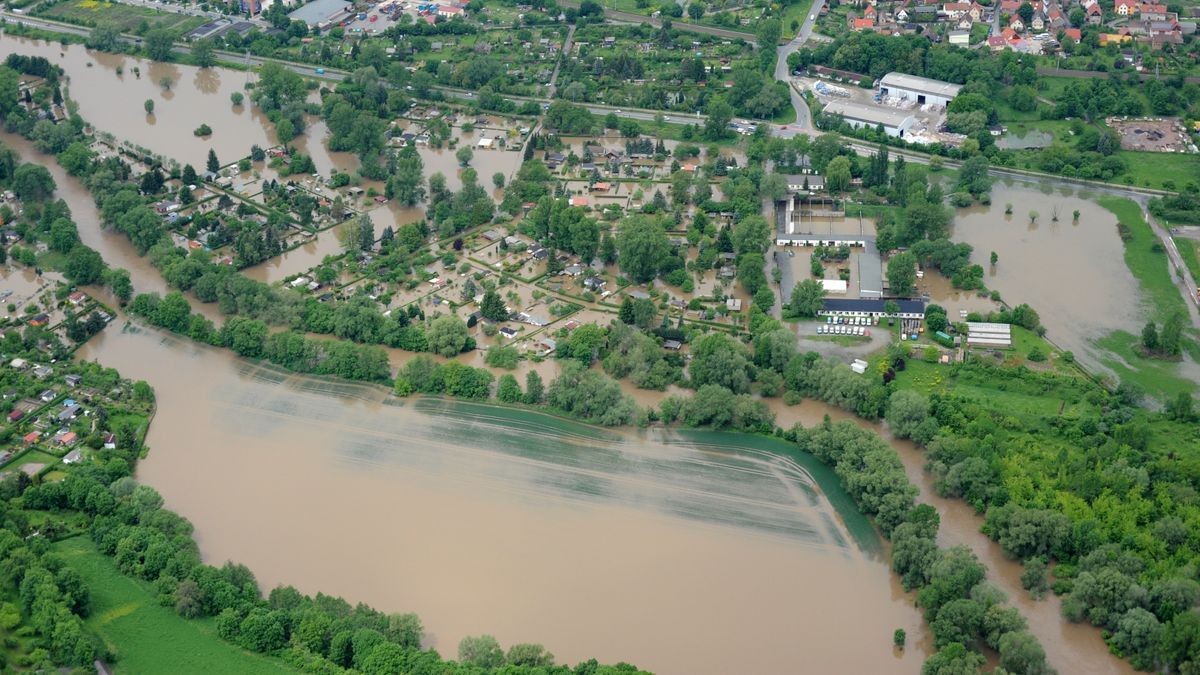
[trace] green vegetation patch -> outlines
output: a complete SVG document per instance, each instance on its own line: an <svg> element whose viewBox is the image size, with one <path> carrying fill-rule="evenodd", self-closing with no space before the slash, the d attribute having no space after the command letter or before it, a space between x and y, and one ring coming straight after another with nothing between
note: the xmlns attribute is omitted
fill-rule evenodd
<svg viewBox="0 0 1200 675"><path fill-rule="evenodd" d="M84 624L96 633L118 657L114 664L116 673L215 673L272 674L293 672L275 660L240 649L217 636L213 620L185 620L170 608L161 606L148 586L122 575L111 560L98 551L88 538L76 537L56 544L55 548L82 577L91 592L91 613Z"/></svg>
<svg viewBox="0 0 1200 675"><path fill-rule="evenodd" d="M1143 217L1141 210L1134 201L1122 198L1104 197L1097 200L1099 204L1117 216L1119 222L1127 227L1121 234L1125 242L1125 261L1130 270L1138 280L1147 305L1156 310L1158 320L1175 311L1183 309L1183 299L1170 277L1167 256L1158 238Z"/></svg>
<svg viewBox="0 0 1200 675"><path fill-rule="evenodd" d="M1136 185L1161 189L1173 190L1182 188L1189 183L1200 180L1200 159L1197 155L1155 152L1141 152L1122 150L1115 154L1125 162L1128 168L1126 175L1132 177Z"/></svg>
<svg viewBox="0 0 1200 675"><path fill-rule="evenodd" d="M1197 242L1191 239L1182 237L1175 237L1174 240L1181 256L1194 279L1200 279L1200 256L1197 252Z"/></svg>
<svg viewBox="0 0 1200 675"><path fill-rule="evenodd" d="M1124 331L1116 331L1095 342L1097 346L1111 353L1116 358L1101 358L1102 362L1116 373L1124 381L1135 383L1150 396L1161 399L1177 396L1181 392L1195 393L1197 389L1196 383L1178 374L1178 365L1176 361L1144 358L1135 348L1141 342L1139 337Z"/></svg>
<svg viewBox="0 0 1200 675"><path fill-rule="evenodd" d="M142 27L143 21L150 28L167 28L181 33L192 30L205 22L204 18L184 15L179 13L158 11L151 8L118 3L93 0L67 0L48 9L40 15L72 23L93 26L100 22L117 26L122 32L131 33Z"/></svg>

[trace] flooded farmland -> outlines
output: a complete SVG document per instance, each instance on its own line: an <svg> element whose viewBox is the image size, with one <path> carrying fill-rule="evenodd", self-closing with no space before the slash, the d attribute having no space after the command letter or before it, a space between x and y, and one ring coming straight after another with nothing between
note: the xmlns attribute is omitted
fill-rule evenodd
<svg viewBox="0 0 1200 675"><path fill-rule="evenodd" d="M788 672L800 661L822 672L917 672L925 655L920 614L889 572L877 535L840 489L829 470L770 439L698 432L629 434L605 431L523 411L433 400L396 401L377 388L288 376L149 329L113 326L79 353L155 384L159 407L138 477L162 492L169 506L192 520L206 561L244 561L266 587L288 582L309 593L321 590L388 610L419 612L437 648L451 655L463 635L490 632L503 642L542 642L562 660L627 660L660 673ZM913 637L906 653L893 654L889 635L901 626Z"/></svg>
<svg viewBox="0 0 1200 675"><path fill-rule="evenodd" d="M1139 288L1123 259L1123 245L1116 228L1116 216L1076 193L1075 188L1037 189L1020 184L996 184L992 191L992 205L959 211L953 226L952 239L970 244L975 248L974 259L985 267L985 284L999 291L1010 305L1028 303L1037 310L1047 330L1047 337L1064 349L1070 350L1091 369L1100 367L1092 341L1116 330L1139 330ZM994 267L986 264L991 251L998 253L998 263ZM1013 204L1013 215L1005 216L1005 204ZM1077 222L1072 216L1075 210L1081 212Z"/></svg>

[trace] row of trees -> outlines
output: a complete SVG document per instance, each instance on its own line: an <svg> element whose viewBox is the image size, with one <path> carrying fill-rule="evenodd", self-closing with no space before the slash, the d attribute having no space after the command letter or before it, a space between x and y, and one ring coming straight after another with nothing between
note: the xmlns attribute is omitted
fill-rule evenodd
<svg viewBox="0 0 1200 675"><path fill-rule="evenodd" d="M846 490L864 513L873 516L884 535L893 541L892 566L908 590L919 589L918 598L938 650L925 663L923 673L976 672L987 662L982 652L984 646L999 653L1000 666L1007 671L1035 674L1053 672L1046 663L1044 651L1015 608L1004 604L1004 594L986 581L986 569L966 546L940 550L936 542L939 521L938 512L926 504L914 504L917 488L910 483L894 450L879 436L848 421L833 423L827 418L822 425L808 429L797 428L789 432L802 452L807 452L834 468ZM907 389L894 393L887 404L887 417L895 430L910 430L918 418L923 401L914 401Z"/></svg>

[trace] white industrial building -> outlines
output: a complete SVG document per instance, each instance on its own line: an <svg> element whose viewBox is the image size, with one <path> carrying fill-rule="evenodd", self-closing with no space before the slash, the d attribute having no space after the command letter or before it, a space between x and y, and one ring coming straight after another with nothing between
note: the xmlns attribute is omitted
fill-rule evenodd
<svg viewBox="0 0 1200 675"><path fill-rule="evenodd" d="M830 115L839 115L849 124L855 128L867 127L874 128L882 126L886 134L890 136L903 138L915 122L914 117L903 110L869 105L843 100L835 100L826 105L823 112Z"/></svg>
<svg viewBox="0 0 1200 675"><path fill-rule="evenodd" d="M883 96L914 100L919 105L931 104L944 107L957 96L963 86L942 81L895 72L891 72L885 75L880 82L880 91Z"/></svg>

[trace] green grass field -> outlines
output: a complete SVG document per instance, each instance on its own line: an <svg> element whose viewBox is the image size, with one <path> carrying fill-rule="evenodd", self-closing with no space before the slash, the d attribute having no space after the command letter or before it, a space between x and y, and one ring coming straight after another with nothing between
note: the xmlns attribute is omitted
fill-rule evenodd
<svg viewBox="0 0 1200 675"><path fill-rule="evenodd" d="M123 32L132 33L145 21L151 28L168 28L182 34L204 24L205 18L155 10L151 8L141 7L98 0L67 0L48 9L40 15L72 23L93 26L101 22L115 25Z"/></svg>
<svg viewBox="0 0 1200 675"><path fill-rule="evenodd" d="M1128 226L1132 238L1125 243L1125 262L1141 286L1144 301L1150 310L1150 317L1161 322L1171 312L1183 309L1183 299L1170 277L1167 255L1161 248L1161 243L1144 219L1140 208L1132 200L1104 197L1097 200L1099 204L1117 216L1118 220Z"/></svg>
<svg viewBox="0 0 1200 675"><path fill-rule="evenodd" d="M1139 283L1148 318L1160 323L1173 312L1184 310L1184 300L1171 279L1166 253L1157 248L1161 243L1143 218L1140 208L1131 200L1106 197L1098 200L1099 204L1115 214L1122 223L1128 225L1132 238L1125 243L1125 262ZM1180 391L1195 392L1197 384L1179 375L1176 361L1143 358L1135 349L1140 337L1121 331L1117 331L1097 341L1097 346L1112 353L1115 358L1101 360L1123 379L1136 383L1152 396L1160 398L1177 395ZM1195 347L1189 338L1189 348Z"/></svg>
<svg viewBox="0 0 1200 675"><path fill-rule="evenodd" d="M182 619L170 608L160 606L148 586L122 575L111 560L98 551L87 537L76 537L57 543L54 548L83 578L91 592L91 614L86 621L88 628L96 633L117 656L113 664L116 673L213 673L276 674L293 672L279 661L241 649L218 638L212 621Z"/></svg>
<svg viewBox="0 0 1200 675"><path fill-rule="evenodd" d="M1197 242L1193 239L1182 237L1173 237L1174 240L1181 256L1194 279L1200 280L1200 255L1197 250Z"/></svg>
<svg viewBox="0 0 1200 675"><path fill-rule="evenodd" d="M1200 156L1188 154L1141 152L1122 150L1116 154L1128 164L1127 175L1132 176L1136 185L1164 189L1182 189L1187 183L1200 181Z"/></svg>
<svg viewBox="0 0 1200 675"><path fill-rule="evenodd" d="M793 21L797 22L801 25L805 22L809 14L813 4L813 0L799 0L796 3L787 5L783 8L783 13L781 18L783 27L783 32L785 39L789 39L796 33L791 27Z"/></svg>
<svg viewBox="0 0 1200 675"><path fill-rule="evenodd" d="M1150 396L1162 400L1175 396L1181 392L1195 393L1198 387L1196 383L1178 374L1177 362L1164 360L1143 358L1135 349L1141 337L1122 331L1117 331L1097 341L1097 346L1113 354L1116 358L1101 359L1103 363L1114 371L1124 381L1132 382L1138 385Z"/></svg>
<svg viewBox="0 0 1200 675"><path fill-rule="evenodd" d="M13 463L5 467L6 470L16 470L23 466L34 463L44 464L48 466L54 465L61 461L59 457L47 453L39 450L34 450L23 455Z"/></svg>

